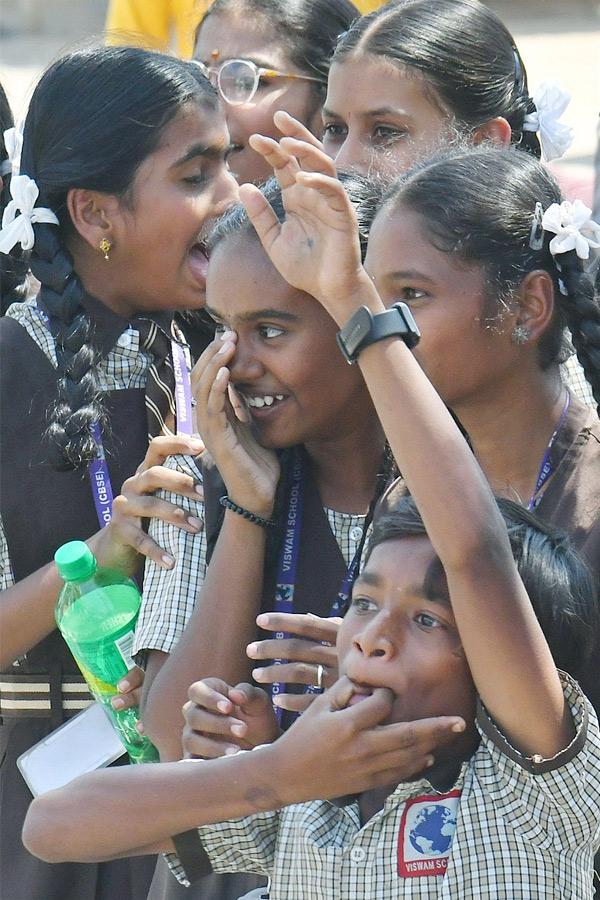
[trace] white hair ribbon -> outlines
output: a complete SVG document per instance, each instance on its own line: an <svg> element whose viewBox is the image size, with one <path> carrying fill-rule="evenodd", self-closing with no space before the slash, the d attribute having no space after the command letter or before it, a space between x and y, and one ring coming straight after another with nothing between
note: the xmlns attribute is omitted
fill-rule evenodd
<svg viewBox="0 0 600 900"><path fill-rule="evenodd" d="M553 80L548 80L539 85L532 97L537 111L525 115L523 130L539 132L543 156L546 161L561 157L571 145L573 141L571 128L558 121L567 108L571 98L570 92L566 90L557 82Z"/></svg>
<svg viewBox="0 0 600 900"><path fill-rule="evenodd" d="M566 201L551 204L545 212L542 219L542 225L543 229L556 235L549 243L549 249L553 256L574 250L580 259L588 259L590 254L590 248L600 248L600 226L591 219L592 211L582 201L577 199L573 203Z"/></svg>
<svg viewBox="0 0 600 900"><path fill-rule="evenodd" d="M59 225L59 221L54 212L46 207L34 207L39 194L39 189L35 181L26 175L18 175L11 178L10 191L13 198L6 206L2 220L2 229L0 233L0 252L9 253L18 242L24 250L30 250L34 245L35 238L32 223L47 223Z"/></svg>
<svg viewBox="0 0 600 900"><path fill-rule="evenodd" d="M23 133L14 127L12 127L4 131L3 138L8 158L9 167L8 171L15 175L19 174L21 156L23 141Z"/></svg>

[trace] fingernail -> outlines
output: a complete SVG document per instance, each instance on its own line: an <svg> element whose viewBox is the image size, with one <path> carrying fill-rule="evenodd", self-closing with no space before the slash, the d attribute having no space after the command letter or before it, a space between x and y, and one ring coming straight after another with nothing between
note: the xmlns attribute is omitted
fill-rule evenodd
<svg viewBox="0 0 600 900"><path fill-rule="evenodd" d="M217 709L222 712L224 713L228 713L230 708L230 706L229 701L225 700L224 700L217 702Z"/></svg>
<svg viewBox="0 0 600 900"><path fill-rule="evenodd" d="M249 657L253 657L256 655L258 644L254 642L248 645L246 649L246 652Z"/></svg>
<svg viewBox="0 0 600 900"><path fill-rule="evenodd" d="M429 767L433 766L434 762L435 761L433 756L429 756L428 758L427 756L425 763L425 767L429 768Z"/></svg>
<svg viewBox="0 0 600 900"><path fill-rule="evenodd" d="M127 679L125 678L123 679L122 679L118 682L117 687L120 692L126 692L130 690L131 686Z"/></svg>
<svg viewBox="0 0 600 900"><path fill-rule="evenodd" d="M225 755L227 756L231 756L236 754L241 751L239 747L227 747L225 750Z"/></svg>
<svg viewBox="0 0 600 900"><path fill-rule="evenodd" d="M175 564L175 559L172 557L168 555L164 555L160 558L166 568L171 569Z"/></svg>
<svg viewBox="0 0 600 900"><path fill-rule="evenodd" d="M277 695L275 695L272 699L272 704L277 707L281 707L282 703L281 698Z"/></svg>
<svg viewBox="0 0 600 900"><path fill-rule="evenodd" d="M223 354L225 353L230 349L227 343L224 343L220 348L218 351L217 355Z"/></svg>
<svg viewBox="0 0 600 900"><path fill-rule="evenodd" d="M199 441L190 441L189 446L190 450L195 453L199 453L203 451L204 447L203 442Z"/></svg>
<svg viewBox="0 0 600 900"><path fill-rule="evenodd" d="M198 528L202 527L202 522L199 518L191 516L188 516L187 519L188 523L193 527L198 529Z"/></svg>
<svg viewBox="0 0 600 900"><path fill-rule="evenodd" d="M255 680L260 681L260 680L263 676L264 672L264 668L255 668L252 672L252 674Z"/></svg>
<svg viewBox="0 0 600 900"><path fill-rule="evenodd" d="M262 627L266 627L269 623L269 618L268 614L261 614L257 617L256 621L258 625Z"/></svg>
<svg viewBox="0 0 600 900"><path fill-rule="evenodd" d="M203 484L196 484L194 488L195 492L202 496L204 495L204 488Z"/></svg>
<svg viewBox="0 0 600 900"><path fill-rule="evenodd" d="M222 341L231 340L235 335L234 331L228 330L223 332L220 336L220 340Z"/></svg>
<svg viewBox="0 0 600 900"><path fill-rule="evenodd" d="M241 737L245 734L246 730L246 726L243 724L235 724L237 725L232 725L230 729L231 733L239 737Z"/></svg>
<svg viewBox="0 0 600 900"><path fill-rule="evenodd" d="M117 697L113 699L112 698L111 704L113 708L113 709L118 710L123 709L125 706L125 702L122 698L118 697Z"/></svg>
<svg viewBox="0 0 600 900"><path fill-rule="evenodd" d="M228 371L226 367L221 367L218 372L215 380L218 381L223 380L226 375Z"/></svg>
<svg viewBox="0 0 600 900"><path fill-rule="evenodd" d="M145 730L143 725L142 722L138 722L135 727L136 727L136 729L140 735L145 735Z"/></svg>
<svg viewBox="0 0 600 900"><path fill-rule="evenodd" d="M452 727L452 731L455 732L461 732L465 730L465 725L464 721L457 721Z"/></svg>

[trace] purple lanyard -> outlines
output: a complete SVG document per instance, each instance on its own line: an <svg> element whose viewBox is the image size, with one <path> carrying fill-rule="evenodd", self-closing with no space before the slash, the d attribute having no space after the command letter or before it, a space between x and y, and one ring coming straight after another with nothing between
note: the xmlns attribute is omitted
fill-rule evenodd
<svg viewBox="0 0 600 900"><path fill-rule="evenodd" d="M104 449L100 424L96 421L92 426L92 433L97 446L96 457L88 468L88 472L95 506L100 529L108 525L112 517L113 491ZM189 368L183 347L172 339L171 343L173 366L175 378L175 394L177 417L177 433L192 434L191 386L189 374ZM38 309L46 326L50 332L50 319L38 304Z"/></svg>
<svg viewBox="0 0 600 900"><path fill-rule="evenodd" d="M280 556L275 594L275 613L293 613L293 602L301 535L306 469L302 451L296 448L293 458L285 533ZM357 550L331 609L330 616L336 616L345 605L350 593L359 559L359 550ZM285 682L273 682L270 687L271 699L285 690ZM275 707L278 723L282 722L283 709ZM274 639L282 639L290 636L284 632L277 632ZM318 688L309 685L305 691L313 694ZM282 659L274 659L273 663L278 666L286 661Z"/></svg>
<svg viewBox="0 0 600 900"><path fill-rule="evenodd" d="M544 485L553 473L554 469L550 461L550 454L556 438L564 422L570 403L570 393L567 391L565 404L560 418L547 446L544 456L541 463L534 491L530 500L527 506L527 510L534 510L538 505L542 498L538 497L539 493Z"/></svg>

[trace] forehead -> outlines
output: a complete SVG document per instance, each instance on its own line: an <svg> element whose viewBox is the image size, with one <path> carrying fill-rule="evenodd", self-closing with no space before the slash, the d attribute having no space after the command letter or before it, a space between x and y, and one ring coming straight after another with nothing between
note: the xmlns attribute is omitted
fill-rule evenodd
<svg viewBox="0 0 600 900"><path fill-rule="evenodd" d="M263 309L280 310L284 313L293 315L298 319L317 316L322 308L313 298L289 285L274 267L256 236L244 229L240 233L222 239L211 253L208 269L206 287L207 306L211 312L229 320L249 315Z"/></svg>
<svg viewBox="0 0 600 900"><path fill-rule="evenodd" d="M183 107L163 129L158 148L144 160L140 167L139 173L148 177L156 172L176 165L187 156L202 158L223 158L229 143L229 136L224 117L220 109L211 109L199 103L190 102Z"/></svg>
<svg viewBox="0 0 600 900"><path fill-rule="evenodd" d="M434 102L431 93L432 89L421 75L408 69L397 66L384 58L361 53L347 57L333 63L330 70L325 108L340 115L368 116L380 110L388 109L406 113L429 124L446 122L448 118Z"/></svg>
<svg viewBox="0 0 600 900"><path fill-rule="evenodd" d="M216 66L228 59L240 58L251 60L260 65L279 68L288 64L289 56L283 38L262 14L249 16L248 11L241 11L237 13L233 12L209 16L199 33L194 52L194 57L209 66Z"/></svg>
<svg viewBox="0 0 600 900"><path fill-rule="evenodd" d="M359 587L361 583L372 586L399 600L408 592L427 594L449 605L446 581L442 566L429 539L424 535L386 540L376 546L369 557L368 561L356 582Z"/></svg>

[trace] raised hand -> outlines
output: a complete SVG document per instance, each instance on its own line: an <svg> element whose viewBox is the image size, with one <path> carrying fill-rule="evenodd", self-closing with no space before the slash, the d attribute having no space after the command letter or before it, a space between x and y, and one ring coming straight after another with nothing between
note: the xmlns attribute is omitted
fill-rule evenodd
<svg viewBox="0 0 600 900"><path fill-rule="evenodd" d="M338 679L336 638L341 618L322 618L312 614L267 613L257 616L257 624L265 630L290 634L289 638L258 641L247 645L247 656L255 661L285 659L286 663L260 666L252 671L253 679L262 684L281 682L289 684L317 685L318 669L322 667L322 687L327 688ZM294 711L304 711L313 701L316 695L312 693L295 694L289 693L279 693L273 700L274 704L283 709Z"/></svg>
<svg viewBox="0 0 600 900"><path fill-rule="evenodd" d="M273 741L280 732L270 700L264 691L249 684L241 683L233 688L218 678L206 678L191 685L188 692L189 700L182 708L186 722L183 732L183 746L186 758L215 758L234 753L241 749L251 749L255 746Z"/></svg>
<svg viewBox="0 0 600 900"><path fill-rule="evenodd" d="M143 519L159 518L191 533L202 531L203 521L170 502L155 496L155 492L161 489L198 501L203 499L203 485L185 473L163 467L165 461L170 455L183 454L196 456L204 450L204 444L198 436L157 436L151 442L145 457L133 476L123 483L121 494L114 498L111 523L90 540L90 544L101 564L131 574L136 570L138 563L138 553L148 557L164 568L172 568L175 562L143 529Z"/></svg>
<svg viewBox="0 0 600 900"><path fill-rule="evenodd" d="M253 435L247 412L235 394L231 384L228 365L235 355L237 336L232 332L225 332L217 337L202 355L192 373L192 386L197 402L196 409L200 431L226 485L228 494L232 501L253 513L267 518L271 515L276 487L279 477L279 464L275 453L260 446Z"/></svg>
<svg viewBox="0 0 600 900"><path fill-rule="evenodd" d="M284 136L278 141L259 135L253 135L249 143L270 163L281 186L286 219L280 223L270 205L256 187L247 184L240 187L240 197L267 253L278 270L289 283L317 298L334 317L337 310L343 319L346 308L352 308L352 296L370 282L362 266L356 216L344 189L338 180L333 162L315 143Z"/></svg>

